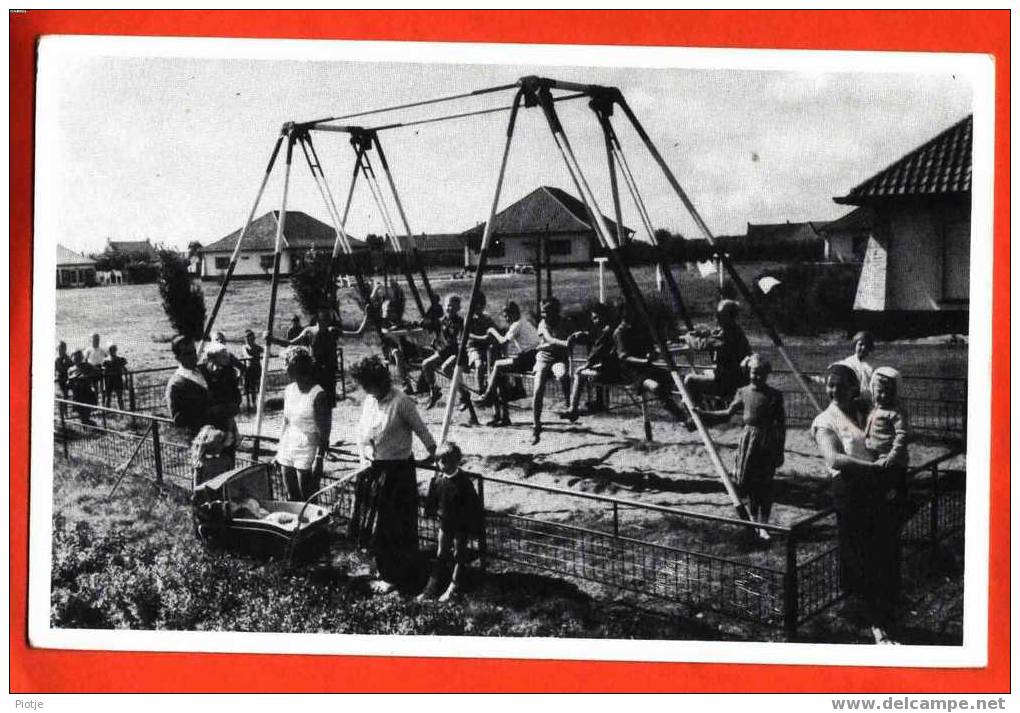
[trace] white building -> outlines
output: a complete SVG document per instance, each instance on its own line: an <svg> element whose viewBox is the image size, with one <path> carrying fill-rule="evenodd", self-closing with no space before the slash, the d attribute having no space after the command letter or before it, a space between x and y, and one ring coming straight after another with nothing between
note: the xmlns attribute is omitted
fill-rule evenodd
<svg viewBox="0 0 1020 713"><path fill-rule="evenodd" d="M854 307L859 321L871 326L893 324L913 331L966 332L969 301L971 186L972 116L968 116L854 188L846 196L834 198L837 203L869 207L874 213L874 220L868 240Z"/></svg>
<svg viewBox="0 0 1020 713"><path fill-rule="evenodd" d="M283 244L281 255L280 274L286 276L300 267L305 256L310 249L332 252L336 233L332 227L300 211L288 211L284 225ZM256 219L245 236L234 275L238 278L270 278L272 273L279 211L271 211ZM204 279L220 279L227 271L234 248L241 233L240 229L204 247L201 256L201 274ZM352 247L361 250L367 247L364 242L351 238Z"/></svg>
<svg viewBox="0 0 1020 713"><path fill-rule="evenodd" d="M88 257L77 253L59 244L56 246L57 254L56 281L57 288L91 286L96 284L96 261Z"/></svg>
<svg viewBox="0 0 1020 713"><path fill-rule="evenodd" d="M541 249L541 262L557 265L592 265L594 257L601 253L597 247L597 240L582 202L559 188L541 186L497 214L487 263L494 267L523 264L534 265L537 261L537 252ZM462 233L470 248L469 258L472 264L476 264L485 225L481 223ZM616 223L606 218L615 236ZM623 228L628 237L634 232L629 229Z"/></svg>

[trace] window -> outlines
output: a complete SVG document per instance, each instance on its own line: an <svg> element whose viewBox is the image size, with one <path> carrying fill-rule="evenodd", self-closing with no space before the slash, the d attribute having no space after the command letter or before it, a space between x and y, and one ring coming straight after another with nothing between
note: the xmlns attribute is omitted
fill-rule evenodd
<svg viewBox="0 0 1020 713"><path fill-rule="evenodd" d="M230 261L228 257L215 257L215 269L220 270L224 270L228 269Z"/></svg>
<svg viewBox="0 0 1020 713"><path fill-rule="evenodd" d="M548 256L569 256L572 252L572 247L570 239L559 239L557 240L549 240L546 244L546 248Z"/></svg>
<svg viewBox="0 0 1020 713"><path fill-rule="evenodd" d="M274 264L274 254L269 254L267 255L260 255L259 257L260 267L264 270L269 270L273 268Z"/></svg>
<svg viewBox="0 0 1020 713"><path fill-rule="evenodd" d="M505 244L500 240L496 239L492 239L488 252L489 257L500 258L505 257Z"/></svg>

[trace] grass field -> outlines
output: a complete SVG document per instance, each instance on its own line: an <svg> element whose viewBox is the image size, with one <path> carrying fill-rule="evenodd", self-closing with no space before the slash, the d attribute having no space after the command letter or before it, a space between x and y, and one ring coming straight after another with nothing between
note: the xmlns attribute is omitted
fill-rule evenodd
<svg viewBox="0 0 1020 713"><path fill-rule="evenodd" d="M193 534L187 498L174 491L158 491L147 480L125 480L115 500L105 498L113 479L111 471L81 462L58 463L54 475L53 556L50 623L59 628L499 636L694 640L783 641L780 630L717 616L714 612L625 594L590 584L513 570L493 562L485 576L473 571L467 597L457 602L420 604L395 593L380 598L369 595L364 587L369 567L364 555L337 543L327 566L297 569L206 549ZM925 567L907 589L901 636L906 644L959 645L962 631L962 589L958 584L959 555L954 548ZM802 629L802 641L867 644L868 635L835 607L807 622Z"/></svg>
<svg viewBox="0 0 1020 713"><path fill-rule="evenodd" d="M173 365L169 344L173 332L161 307L156 285L133 285L57 291L56 335L72 349L85 348L92 333L101 333L103 343L115 342L132 369ZM878 344L872 363L894 365L909 375L966 377L966 348L947 346L936 339ZM225 333L229 343L239 350L245 328L261 335L268 315L269 284L261 280L232 282L215 327ZM802 370L817 371L849 352L843 336L835 333L818 338L787 338L791 355ZM553 289L567 309L598 298L598 270L568 269L553 273ZM527 308L534 303L534 275L486 275L483 284L494 315L507 299L514 299ZM679 277L685 301L697 322L710 322L719 291L716 277L703 278L695 271L684 271ZM291 316L300 312L289 283L283 282L279 287L275 333L285 332ZM469 279L450 279L448 272L439 271L431 277L436 291L441 295L453 292L467 297L472 283ZM360 322L361 312L350 289L341 292L341 311L346 325L352 326ZM741 320L755 347L771 349L769 341L748 313ZM349 341L344 345L350 360L376 350L372 336L363 341ZM648 267L633 271L646 296L655 293L654 271ZM748 280L770 266L765 263L738 266ZM606 300L614 300L620 296L613 276L606 274ZM203 281L207 309L211 309L217 291L217 284ZM409 307L409 317L415 318L414 306Z"/></svg>

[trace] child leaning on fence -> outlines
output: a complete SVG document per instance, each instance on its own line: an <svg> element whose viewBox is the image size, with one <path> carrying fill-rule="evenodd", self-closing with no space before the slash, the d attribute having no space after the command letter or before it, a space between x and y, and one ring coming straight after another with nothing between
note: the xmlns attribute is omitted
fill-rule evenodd
<svg viewBox="0 0 1020 713"><path fill-rule="evenodd" d="M747 496L751 518L760 523L768 523L773 501L772 486L776 469L784 463L786 427L783 394L766 384L771 368L770 362L759 354L751 354L745 361L750 383L738 389L729 407L719 411L696 410L707 421L725 421L739 413L743 414L744 429L739 442L736 462L735 485L742 496ZM766 530L758 529L758 537L763 540L771 539Z"/></svg>
<svg viewBox="0 0 1020 713"><path fill-rule="evenodd" d="M421 601L439 596L439 601L446 601L460 594L464 585L464 571L469 561L468 542L470 538L480 536L484 526L484 516L481 501L471 481L477 476L461 469L462 452L456 444L448 441L435 455L440 472L431 481L425 505L425 513L438 519L437 555L428 583L417 599Z"/></svg>

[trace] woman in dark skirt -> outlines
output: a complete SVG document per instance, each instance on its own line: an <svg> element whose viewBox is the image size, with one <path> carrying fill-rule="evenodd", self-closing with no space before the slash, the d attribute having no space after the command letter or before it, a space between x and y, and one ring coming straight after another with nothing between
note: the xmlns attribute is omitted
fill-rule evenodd
<svg viewBox="0 0 1020 713"><path fill-rule="evenodd" d="M811 432L833 477L833 488L837 517L842 587L848 594L861 598L876 644L896 644L889 632L894 623L899 587L898 519L893 504L884 497L891 472L885 461L875 462L867 449L857 376L849 366L837 363L829 366L826 377L826 389L831 403L812 423Z"/></svg>
<svg viewBox="0 0 1020 713"><path fill-rule="evenodd" d="M374 552L379 578L373 584L373 592L386 593L396 588L407 592L422 588L425 571L418 544L418 496L416 474L412 450L412 435L416 436L431 456L435 453L436 444L420 416L413 399L392 386L389 369L378 357L368 357L352 368L352 375L366 394L358 431L358 448L362 459L370 464L370 468L357 480L352 528L359 543Z"/></svg>

